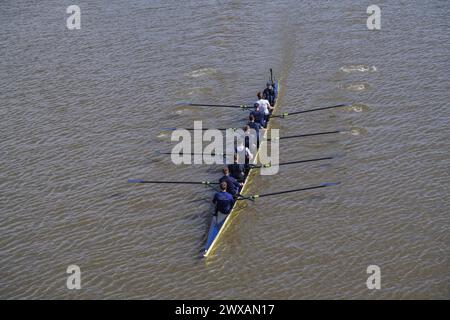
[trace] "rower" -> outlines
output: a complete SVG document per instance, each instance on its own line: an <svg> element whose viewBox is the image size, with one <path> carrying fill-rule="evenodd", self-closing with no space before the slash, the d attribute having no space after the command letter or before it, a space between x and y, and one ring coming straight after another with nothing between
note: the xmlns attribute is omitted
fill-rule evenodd
<svg viewBox="0 0 450 320"><path fill-rule="evenodd" d="M260 130L264 130L264 128L260 123L256 122L255 121L255 117L251 114L250 113L249 120L249 121L247 125L250 128L248 129L253 129L256 131L257 139L257 147L259 150L260 136Z"/></svg>
<svg viewBox="0 0 450 320"><path fill-rule="evenodd" d="M256 140L257 144L253 143L255 139L250 139L252 135L254 136L253 132L251 132L251 128L248 124L243 127L244 137L244 139L245 147L249 149L251 151L256 151L258 146L259 140L259 136L257 131Z"/></svg>
<svg viewBox="0 0 450 320"><path fill-rule="evenodd" d="M226 182L227 186L226 191L232 195L232 196L236 196L239 194L239 190L243 183L239 183L236 179L230 176L230 172L228 168L226 166L223 170L224 177L223 175L223 177L219 179L219 183Z"/></svg>
<svg viewBox="0 0 450 320"><path fill-rule="evenodd" d="M256 122L256 119L254 115L252 114L250 114L249 117L249 121L247 125L250 127L248 128L254 129L257 133L261 130L264 130L263 126L258 122Z"/></svg>
<svg viewBox="0 0 450 320"><path fill-rule="evenodd" d="M266 123L268 119L270 114L273 109L273 108L267 99L263 99L263 96L261 92L259 92L258 91L257 96L259 100L255 102L258 103L265 115L266 121Z"/></svg>
<svg viewBox="0 0 450 320"><path fill-rule="evenodd" d="M274 103L275 98L275 94L272 83L268 82L267 82L265 90L263 92L263 98L269 101L269 102L272 106Z"/></svg>
<svg viewBox="0 0 450 320"><path fill-rule="evenodd" d="M260 106L258 102L254 104L255 110L251 111L250 114L251 116L252 114L255 118L255 122L259 123L264 127L266 127L265 115Z"/></svg>
<svg viewBox="0 0 450 320"><path fill-rule="evenodd" d="M235 153L238 154L244 153L245 159L245 164L247 165L252 161L254 156L253 155L249 148L244 146L244 142L243 141L239 141L235 149Z"/></svg>
<svg viewBox="0 0 450 320"><path fill-rule="evenodd" d="M215 193L214 197L212 202L216 205L215 212L213 215L217 217L216 219L217 219L216 223L218 224L222 222L231 211L233 207L234 203L234 199L232 195L226 191L227 189L227 184L226 182L222 182L221 184L220 182L220 191Z"/></svg>
<svg viewBox="0 0 450 320"><path fill-rule="evenodd" d="M229 173L230 171L230 176L236 179L239 183L243 183L245 180L245 170L246 172L245 164L241 163L239 163L239 154L235 153L237 154L234 154L234 163L228 165Z"/></svg>

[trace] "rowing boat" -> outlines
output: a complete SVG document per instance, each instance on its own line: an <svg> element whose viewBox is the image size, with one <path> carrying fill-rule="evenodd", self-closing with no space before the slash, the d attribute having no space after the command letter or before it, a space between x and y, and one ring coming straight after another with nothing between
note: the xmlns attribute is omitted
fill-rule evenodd
<svg viewBox="0 0 450 320"><path fill-rule="evenodd" d="M272 69L270 69L270 82L274 89L275 95L275 99L273 111L267 122L267 127L260 142L260 146L256 153L246 176L238 198L235 202L232 209L228 215L222 214L219 211L214 219L213 217L209 230L203 251L203 257L209 257L213 251L217 246L219 241L223 236L227 229L231 224L233 220L245 207L240 200L253 200L257 198L273 196L290 193L316 189L337 185L341 182L324 182L318 185L305 187L291 190L286 190L268 193L252 195L247 193L249 186L257 171L251 169L267 167L265 164L259 164L261 155L260 151L266 149L268 141L267 136L272 124L271 118L277 118L284 119L288 116L329 109L350 106L347 104L341 104L332 106L296 111L291 113L275 114L279 106L280 81L273 81ZM129 179L128 182L133 183L158 184L174 184L181 185L185 184L194 185L204 185L216 189L211 185L218 184L206 181L169 181L153 180ZM252 108L246 105L228 105L206 104L187 103L187 105L193 106L231 108L240 108L244 110ZM345 132L341 130L323 132L280 137L279 139L295 138ZM322 158L292 161L277 164L279 165L287 165L332 159L332 157L320 157ZM173 131L178 129L177 128L169 128L165 130ZM197 130L194 125L194 129L184 129L187 130ZM228 129L219 129L223 131ZM196 153L189 153L193 155Z"/></svg>
<svg viewBox="0 0 450 320"><path fill-rule="evenodd" d="M213 218L210 226L207 239L205 244L203 256L206 257L210 256L212 252L217 245L220 239L223 235L231 223L234 217L238 214L241 202L235 201L234 205L232 209L229 214L225 216L223 220ZM278 93L280 90L280 82L273 79L272 69L270 69L270 81L274 89L275 94L274 113L277 109L278 105ZM244 183L241 189L240 193L245 195L250 183L253 178L255 174L255 170L250 170L248 174L245 178ZM266 138L271 126L271 122L269 117L267 124L267 129L264 134L264 138L261 142L261 144L253 160L253 164L257 164L259 160L259 151L261 148L263 143L267 143Z"/></svg>

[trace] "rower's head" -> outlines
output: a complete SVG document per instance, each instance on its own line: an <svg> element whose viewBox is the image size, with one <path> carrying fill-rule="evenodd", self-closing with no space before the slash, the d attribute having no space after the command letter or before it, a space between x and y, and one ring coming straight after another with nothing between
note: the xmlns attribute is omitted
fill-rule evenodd
<svg viewBox="0 0 450 320"><path fill-rule="evenodd" d="M255 110L258 110L260 106L259 103L254 103L254 106Z"/></svg>
<svg viewBox="0 0 450 320"><path fill-rule="evenodd" d="M253 114L250 114L249 116L249 120L250 122L254 122L255 120L255 118Z"/></svg>
<svg viewBox="0 0 450 320"><path fill-rule="evenodd" d="M269 82L267 82L266 85L266 87L270 89L270 87L273 85Z"/></svg>
<svg viewBox="0 0 450 320"><path fill-rule="evenodd" d="M226 168L223 168L223 174L227 176L229 175L229 171L228 167L224 167Z"/></svg>
<svg viewBox="0 0 450 320"><path fill-rule="evenodd" d="M258 99L262 99L262 97L263 97L261 92L258 92L257 95Z"/></svg>
<svg viewBox="0 0 450 320"><path fill-rule="evenodd" d="M224 181L220 183L220 190L222 191L226 191L227 189L227 183Z"/></svg>

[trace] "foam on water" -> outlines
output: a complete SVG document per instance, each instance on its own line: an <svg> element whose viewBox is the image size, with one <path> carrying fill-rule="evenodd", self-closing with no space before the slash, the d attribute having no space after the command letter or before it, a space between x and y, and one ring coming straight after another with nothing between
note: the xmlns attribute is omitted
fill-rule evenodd
<svg viewBox="0 0 450 320"><path fill-rule="evenodd" d="M373 72L377 71L377 68L375 66L371 66L362 64L358 65L352 65L344 66L340 68L340 71L347 73L358 72Z"/></svg>
<svg viewBox="0 0 450 320"><path fill-rule="evenodd" d="M351 84L341 85L340 87L345 90L352 91L363 91L368 89L369 85L365 83L360 83L356 84Z"/></svg>
<svg viewBox="0 0 450 320"><path fill-rule="evenodd" d="M215 74L217 73L217 69L213 68L202 68L189 72L187 75L188 77L193 78L197 78L214 75Z"/></svg>

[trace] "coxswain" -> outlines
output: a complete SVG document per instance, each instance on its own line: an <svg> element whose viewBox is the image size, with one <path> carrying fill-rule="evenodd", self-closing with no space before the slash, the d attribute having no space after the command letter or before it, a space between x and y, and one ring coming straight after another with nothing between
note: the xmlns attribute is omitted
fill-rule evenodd
<svg viewBox="0 0 450 320"><path fill-rule="evenodd" d="M223 175L223 177L219 179L219 183L226 182L227 186L226 191L232 195L233 196L238 196L240 187L244 184L243 183L239 183L236 179L230 176L230 172L228 168L226 166L223 170L224 177Z"/></svg>
<svg viewBox="0 0 450 320"><path fill-rule="evenodd" d="M275 94L272 83L268 82L267 82L265 90L263 92L263 98L269 101L269 102L273 107L275 100Z"/></svg>
<svg viewBox="0 0 450 320"><path fill-rule="evenodd" d="M214 197L212 202L216 205L215 210L214 216L216 216L217 222L217 224L221 223L231 211L233 207L235 201L233 197L230 193L227 192L227 184L226 182L222 182L221 184L220 182L220 191L215 193Z"/></svg>

